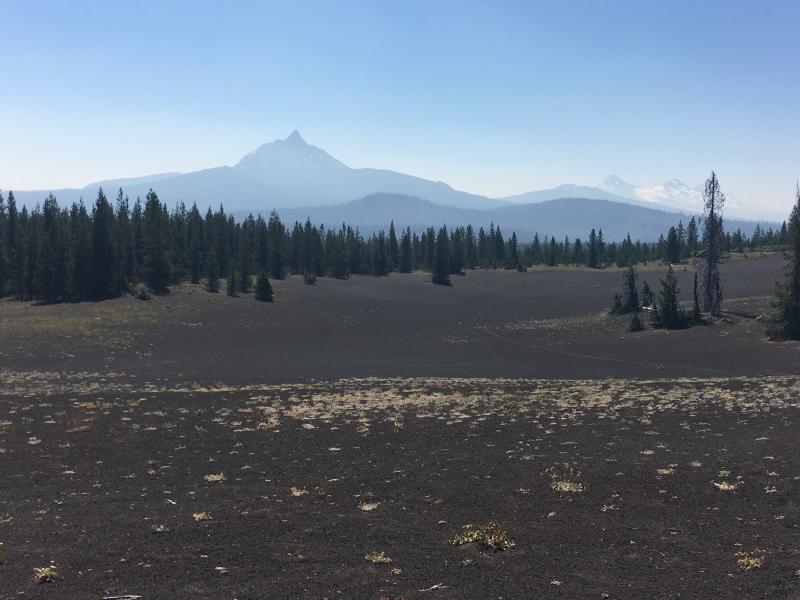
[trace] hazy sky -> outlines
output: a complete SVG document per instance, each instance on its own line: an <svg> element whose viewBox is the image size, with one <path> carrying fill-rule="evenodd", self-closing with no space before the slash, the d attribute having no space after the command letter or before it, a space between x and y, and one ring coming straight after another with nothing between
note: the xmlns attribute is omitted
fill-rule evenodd
<svg viewBox="0 0 800 600"><path fill-rule="evenodd" d="M799 2L671 1L430 2L391 1L365 2L107 2L0 0L0 188L33 189L82 186L95 180L173 170L184 171L232 163L262 143L299 129L307 140L350 165L389 168L447 182L459 189L497 196L568 183L595 185L612 172L637 185L659 183L674 177L691 184L701 183L713 167L725 191L767 216L788 214L800 168L800 83Z"/></svg>

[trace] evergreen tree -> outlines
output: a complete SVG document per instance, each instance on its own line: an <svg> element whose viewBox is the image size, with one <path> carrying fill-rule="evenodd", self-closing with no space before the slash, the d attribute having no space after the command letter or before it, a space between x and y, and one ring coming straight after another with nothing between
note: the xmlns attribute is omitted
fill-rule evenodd
<svg viewBox="0 0 800 600"><path fill-rule="evenodd" d="M269 247L268 257L269 259L269 276L274 279L283 279L285 271L285 229L279 218L277 213L273 211L269 219L268 225Z"/></svg>
<svg viewBox="0 0 800 600"><path fill-rule="evenodd" d="M91 270L92 288L91 295L95 298L104 298L110 295L115 288L114 258L114 217L112 208L101 187L92 212L92 249Z"/></svg>
<svg viewBox="0 0 800 600"><path fill-rule="evenodd" d="M235 270L231 270L227 280L226 292L229 297L238 297L239 293L238 280L238 276Z"/></svg>
<svg viewBox="0 0 800 600"><path fill-rule="evenodd" d="M722 247L722 225L721 212L724 205L725 198L720 188L716 175L712 170L711 176L706 181L704 191L705 211L705 233L704 237L705 247L703 278L702 284L703 290L703 309L714 317L720 316L722 305L722 284L719 272L719 264Z"/></svg>
<svg viewBox="0 0 800 600"><path fill-rule="evenodd" d="M391 221L390 224L388 239L389 251L389 270L394 270L398 269L400 260L400 251L393 221Z"/></svg>
<svg viewBox="0 0 800 600"><path fill-rule="evenodd" d="M400 248L398 270L402 273L409 273L413 271L412 239L410 229L407 229L402 236L400 244Z"/></svg>
<svg viewBox="0 0 800 600"><path fill-rule="evenodd" d="M273 291L266 271L262 270L259 275L256 282L255 298L259 301L266 302L273 302Z"/></svg>
<svg viewBox="0 0 800 600"><path fill-rule="evenodd" d="M680 262L681 250L678 232L675 227L670 227L667 237L666 244L666 251L664 261L671 264L676 264Z"/></svg>
<svg viewBox="0 0 800 600"><path fill-rule="evenodd" d="M653 314L655 326L667 329L678 329L685 328L687 324L687 320L679 301L679 290L673 268L669 265L666 272L665 278L660 280L662 288L657 307Z"/></svg>
<svg viewBox="0 0 800 600"><path fill-rule="evenodd" d="M453 230L450 241L450 260L451 264L450 269L451 274L460 275L464 275L464 259L463 236L463 229L458 227Z"/></svg>
<svg viewBox="0 0 800 600"><path fill-rule="evenodd" d="M214 293L219 292L219 271L217 253L214 247L209 249L207 254L206 265L207 291Z"/></svg>
<svg viewBox="0 0 800 600"><path fill-rule="evenodd" d="M600 267L600 259L597 235L595 229L592 229L589 236L588 246L587 267L595 269Z"/></svg>
<svg viewBox="0 0 800 600"><path fill-rule="evenodd" d="M115 261L113 291L117 293L127 290L136 277L135 250L128 198L120 187L116 200L116 205L114 225L114 241L115 247L114 251Z"/></svg>
<svg viewBox="0 0 800 600"><path fill-rule="evenodd" d="M151 190L146 197L142 226L144 281L149 288L156 291L166 291L169 283L169 264L167 260L167 247L168 243L164 211L156 193Z"/></svg>
<svg viewBox="0 0 800 600"><path fill-rule="evenodd" d="M655 308L655 297L648 284L645 280L642 285L641 300L642 307Z"/></svg>
<svg viewBox="0 0 800 600"><path fill-rule="evenodd" d="M637 286L637 277L632 265L626 271L623 278L623 302L622 306L623 312L631 313L632 312L639 312L641 308Z"/></svg>
<svg viewBox="0 0 800 600"><path fill-rule="evenodd" d="M44 203L44 207L41 215L42 223L42 228L37 240L38 244L36 249L37 257L37 267L33 295L45 302L53 302L63 299L66 295L66 256L61 229L58 205L54 197L51 193Z"/></svg>
<svg viewBox="0 0 800 600"><path fill-rule="evenodd" d="M512 230L512 235L509 241L508 249L507 269L520 269L521 266L519 256L518 240L515 232Z"/></svg>
<svg viewBox="0 0 800 600"><path fill-rule="evenodd" d="M387 253L387 247L385 234L381 230L378 235L371 238L372 272L372 276L384 276L388 274L389 270L389 261Z"/></svg>
<svg viewBox="0 0 800 600"><path fill-rule="evenodd" d="M768 327L768 335L774 339L800 339L800 186L796 191L796 202L790 217L786 234L788 247L785 253L786 267L786 281L777 285L775 303L776 313Z"/></svg>
<svg viewBox="0 0 800 600"><path fill-rule="evenodd" d="M190 280L193 284L198 284L202 276L204 259L203 245L204 247L204 221L195 203L189 211L187 227L188 249L188 268Z"/></svg>
<svg viewBox="0 0 800 600"><path fill-rule="evenodd" d="M70 214L70 238L71 242L68 257L67 297L72 302L87 298L90 289L91 275L91 223L84 205L82 199L79 204L73 204Z"/></svg>
<svg viewBox="0 0 800 600"><path fill-rule="evenodd" d="M698 294L698 275L695 271L693 281L693 307L692 311L691 320L693 324L701 324L703 320L701 312Z"/></svg>
<svg viewBox="0 0 800 600"><path fill-rule="evenodd" d="M8 277L8 267L6 245L6 213L5 200L3 196L2 190L0 190L0 298L6 293L6 284Z"/></svg>
<svg viewBox="0 0 800 600"><path fill-rule="evenodd" d="M446 227L442 226L439 231L436 238L434 264L432 276L432 283L440 285L451 286L450 275L450 249L448 233Z"/></svg>
<svg viewBox="0 0 800 600"><path fill-rule="evenodd" d="M692 258L696 255L698 243L698 231L696 219L692 215L687 228L687 255Z"/></svg>
<svg viewBox="0 0 800 600"><path fill-rule="evenodd" d="M7 202L7 212L5 228L5 238L6 264L8 265L6 271L6 285L9 292L14 293L17 297L21 297L20 250L21 245L18 233L18 213L14 196L13 191L9 191Z"/></svg>

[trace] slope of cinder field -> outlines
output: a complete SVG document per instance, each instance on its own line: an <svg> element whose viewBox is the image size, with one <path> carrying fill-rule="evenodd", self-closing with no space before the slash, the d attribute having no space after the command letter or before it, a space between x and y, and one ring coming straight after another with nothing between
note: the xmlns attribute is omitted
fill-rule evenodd
<svg viewBox="0 0 800 600"><path fill-rule="evenodd" d="M303 285L299 278L274 282L275 304L257 303L250 294L232 298L187 285L145 302L127 297L102 302L40 306L9 301L0 302L0 360L7 369L73 372L115 371L137 377L141 381L224 381L242 384L350 377L500 377L575 378L763 375L796 373L800 360L800 345L768 343L764 333L775 281L782 277L782 256L774 255L731 261L723 265L727 314L721 322L680 332L655 331L627 334L630 318L607 316L614 293L621 290L622 272L546 268L525 273L473 271L454 279L454 288L431 285L428 274L393 274L387 278L354 277L347 281L319 278L315 286ZM640 278L656 290L663 265L641 266ZM689 299L693 271L678 270L684 297Z"/></svg>
<svg viewBox="0 0 800 600"><path fill-rule="evenodd" d="M692 379L535 381L504 379L353 379L278 385L143 383L121 374L0 373L0 581L0 598L98 598L128 594L151 598L655 598L797 598L800 455L796 442L800 381L797 377ZM474 541L467 533L491 523L492 536Z"/></svg>

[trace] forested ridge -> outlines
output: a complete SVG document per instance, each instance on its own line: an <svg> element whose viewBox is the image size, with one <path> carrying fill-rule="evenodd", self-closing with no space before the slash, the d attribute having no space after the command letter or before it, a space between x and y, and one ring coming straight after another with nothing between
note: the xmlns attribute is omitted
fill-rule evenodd
<svg viewBox="0 0 800 600"><path fill-rule="evenodd" d="M394 225L366 236L344 223L337 229L297 222L288 227L274 211L268 218L249 216L239 222L221 207L201 213L196 204L188 208L182 202L170 210L151 189L144 200L129 201L122 189L111 202L100 188L96 201L88 209L82 201L63 208L52 194L31 210L17 207L13 192L0 196L0 295L51 302L107 298L131 291L139 283L158 293L182 282L205 283L215 292L218 279L227 279L230 287L249 293L255 276L277 279L299 274L312 284L317 277L345 278L357 274L383 276L393 272L430 271L436 283L449 283L449 275L462 274L471 269L523 269L536 265L574 265L600 269L609 266L625 267L648 261L678 262L694 257L703 246L703 225L693 217L686 226L679 222L655 243L633 241L630 235L620 241L606 241L601 230L591 230L585 240L534 239L523 244L512 231L508 237L497 227L430 227L423 231L396 230ZM722 251L747 251L757 248L782 246L788 239L785 223L779 231L757 229L751 239L738 231L721 235Z"/></svg>

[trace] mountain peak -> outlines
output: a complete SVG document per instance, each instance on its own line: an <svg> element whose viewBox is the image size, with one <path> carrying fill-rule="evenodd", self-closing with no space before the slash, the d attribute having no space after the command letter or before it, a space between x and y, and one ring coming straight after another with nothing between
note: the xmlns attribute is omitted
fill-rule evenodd
<svg viewBox="0 0 800 600"><path fill-rule="evenodd" d="M637 197L635 189L636 187L614 174L607 177L599 184L599 188L607 192L630 199L634 199Z"/></svg>
<svg viewBox="0 0 800 600"><path fill-rule="evenodd" d="M287 142L300 145L306 145L305 141L297 129L296 129L291 132L291 134L283 141Z"/></svg>

